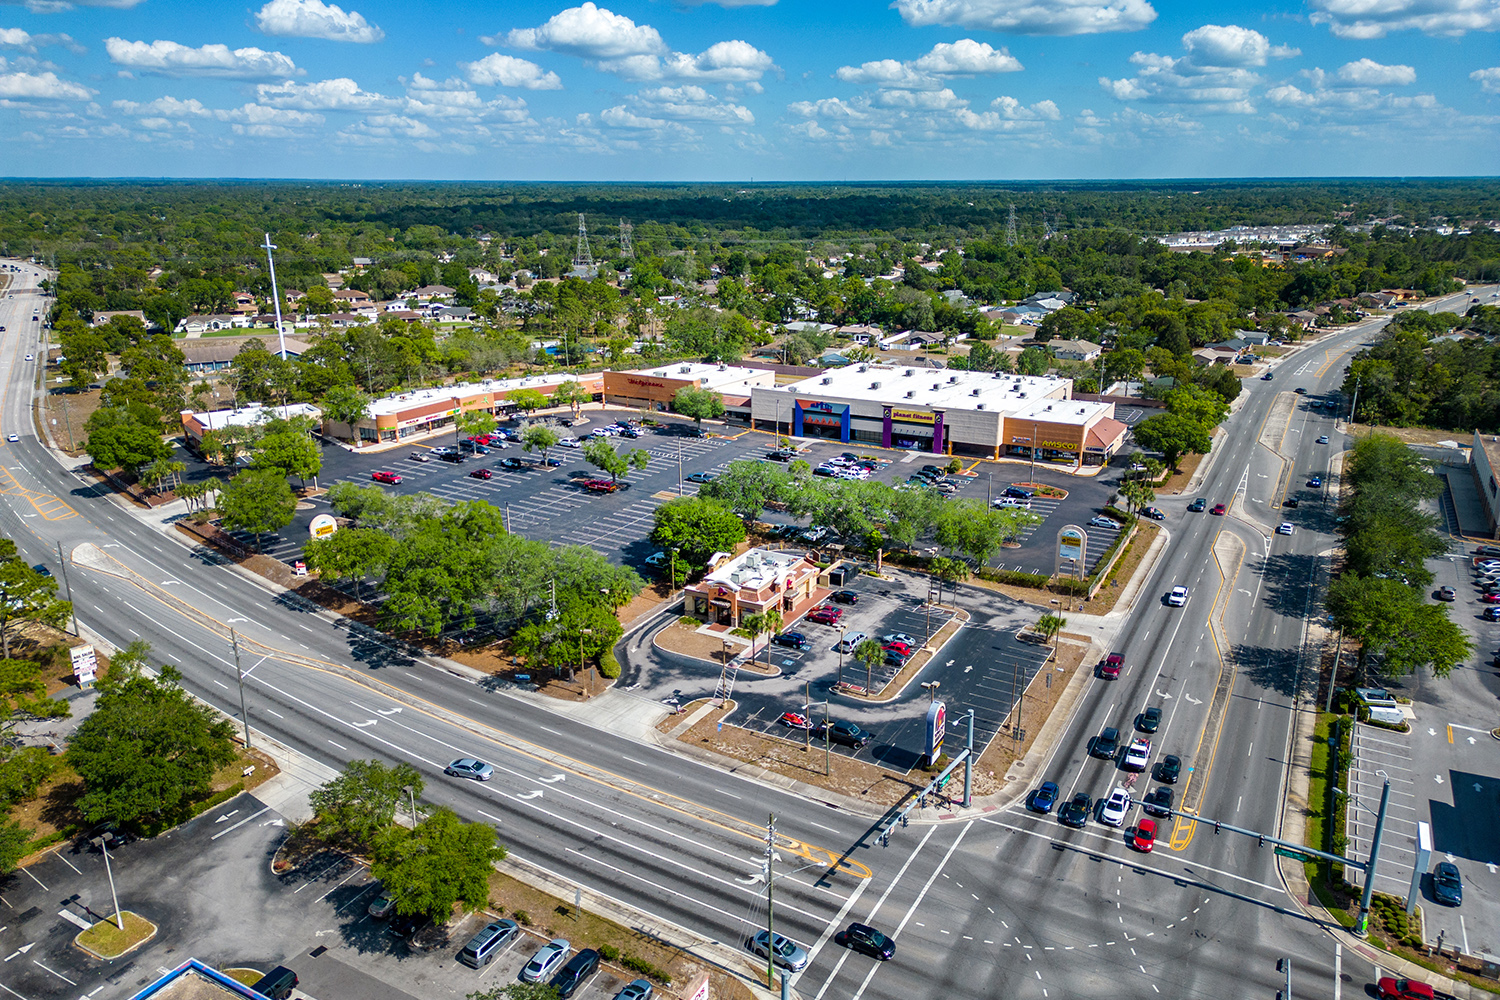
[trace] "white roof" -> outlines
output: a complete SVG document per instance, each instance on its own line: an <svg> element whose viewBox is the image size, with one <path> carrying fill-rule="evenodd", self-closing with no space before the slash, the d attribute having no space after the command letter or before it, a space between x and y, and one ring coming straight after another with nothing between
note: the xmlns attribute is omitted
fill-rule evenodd
<svg viewBox="0 0 1500 1000"><path fill-rule="evenodd" d="M718 386L738 384L753 377L767 375L767 370L699 362L683 362L658 367L641 369L621 373L652 377L691 381L696 381L704 388L713 389Z"/></svg>
<svg viewBox="0 0 1500 1000"><path fill-rule="evenodd" d="M782 391L811 398L831 398L888 403L900 406L957 409L985 409L1009 413L1071 385L1069 380L1048 376L1039 377L977 372L957 372L900 365L859 364L830 370L785 386L758 391Z"/></svg>
<svg viewBox="0 0 1500 1000"><path fill-rule="evenodd" d="M1029 420L1049 423L1086 425L1100 414L1108 415L1111 404L1073 399L1038 399L1028 401L1023 405L1007 412L1007 419L1023 422Z"/></svg>
<svg viewBox="0 0 1500 1000"><path fill-rule="evenodd" d="M388 396L370 402L369 411L372 416L393 414L426 404L473 396L488 392L498 398L511 391L523 388L534 388L540 391L557 386L566 381L577 381L576 377L567 373L545 376L529 376L522 378L499 379L418 390L394 396Z"/></svg>
<svg viewBox="0 0 1500 1000"><path fill-rule="evenodd" d="M202 412L182 411L191 414L198 423L207 430L219 430L229 426L252 426L278 418L283 419L298 416L305 416L320 420L322 411L314 405L305 403L272 406L252 403L233 409Z"/></svg>
<svg viewBox="0 0 1500 1000"><path fill-rule="evenodd" d="M752 548L737 558L722 563L704 578L704 586L717 586L737 591L743 587L758 591L775 582L785 583L798 564L808 565L802 554L759 548Z"/></svg>

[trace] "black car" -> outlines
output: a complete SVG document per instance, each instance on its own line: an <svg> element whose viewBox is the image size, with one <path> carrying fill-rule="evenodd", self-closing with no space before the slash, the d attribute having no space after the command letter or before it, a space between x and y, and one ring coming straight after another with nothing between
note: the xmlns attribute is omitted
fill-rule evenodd
<svg viewBox="0 0 1500 1000"><path fill-rule="evenodd" d="M519 458L515 457L509 457L502 460L498 465L499 468L511 470L518 470L526 468L526 464Z"/></svg>
<svg viewBox="0 0 1500 1000"><path fill-rule="evenodd" d="M771 461L782 462L788 462L792 461L796 453L791 451L783 450L775 450L767 453L767 459Z"/></svg>
<svg viewBox="0 0 1500 1000"><path fill-rule="evenodd" d="M1083 828L1086 824L1093 805L1090 795L1083 792L1078 792L1058 810L1059 821L1065 825L1076 828Z"/></svg>
<svg viewBox="0 0 1500 1000"><path fill-rule="evenodd" d="M1142 801L1143 810L1150 815L1162 817L1171 817L1173 805L1173 790L1165 786L1160 786L1148 793Z"/></svg>
<svg viewBox="0 0 1500 1000"><path fill-rule="evenodd" d="M1092 742L1089 751L1092 756L1102 759L1112 759L1119 751L1119 730L1114 727L1106 727L1101 732Z"/></svg>
<svg viewBox="0 0 1500 1000"><path fill-rule="evenodd" d="M1136 728L1143 733L1152 734L1158 731L1162 715L1160 707L1148 705L1137 719Z"/></svg>
<svg viewBox="0 0 1500 1000"><path fill-rule="evenodd" d="M466 462L466 457L460 454L448 452L444 453L439 456L440 460L454 464L460 464Z"/></svg>
<svg viewBox="0 0 1500 1000"><path fill-rule="evenodd" d="M1288 498L1283 501L1282 506L1285 509L1296 509L1300 506L1299 501L1295 498Z"/></svg>
<svg viewBox="0 0 1500 1000"><path fill-rule="evenodd" d="M638 439L641 435L640 431L633 427L627 427L620 429L620 436L632 439Z"/></svg>
<svg viewBox="0 0 1500 1000"><path fill-rule="evenodd" d="M835 941L843 946L883 961L893 957L895 949L894 941L873 927L858 923L852 923L846 929L835 936Z"/></svg>
<svg viewBox="0 0 1500 1000"><path fill-rule="evenodd" d="M813 470L813 475L818 476L833 477L837 475L837 470L832 467L824 465L820 465Z"/></svg>
<svg viewBox="0 0 1500 1000"><path fill-rule="evenodd" d="M589 979L598 972L600 961L600 953L593 949L583 949L573 956L551 981L551 985L557 990L558 996L564 1000L571 997Z"/></svg>
<svg viewBox="0 0 1500 1000"><path fill-rule="evenodd" d="M857 592L846 590L832 592L830 599L837 603L851 605L856 605L859 601L859 596Z"/></svg>
<svg viewBox="0 0 1500 1000"><path fill-rule="evenodd" d="M772 640L774 644L786 647L802 650L810 647L810 643L802 632L786 632L775 635Z"/></svg>
<svg viewBox="0 0 1500 1000"><path fill-rule="evenodd" d="M388 926L388 932L395 937L403 939L409 939L429 922L429 918L425 915L398 915L394 917Z"/></svg>
<svg viewBox="0 0 1500 1000"><path fill-rule="evenodd" d="M1021 499L1030 499L1035 495L1035 491L1020 487L1008 487L1002 492L1001 496Z"/></svg>
<svg viewBox="0 0 1500 1000"><path fill-rule="evenodd" d="M836 720L827 724L827 737L831 742L862 749L873 737L873 733L863 730L854 723L840 720ZM822 735L824 726L820 725L816 730L817 734Z"/></svg>
<svg viewBox="0 0 1500 1000"><path fill-rule="evenodd" d="M1177 755L1168 754L1159 760L1155 767L1155 776L1157 781L1175 785L1181 772L1182 762Z"/></svg>
<svg viewBox="0 0 1500 1000"><path fill-rule="evenodd" d="M1206 498L1198 498L1188 505L1187 510L1191 512L1201 512L1206 509L1207 503Z"/></svg>
<svg viewBox="0 0 1500 1000"><path fill-rule="evenodd" d="M1433 894L1437 902L1446 906L1458 907L1462 904L1463 888L1461 874L1455 865L1447 861L1437 864L1432 876Z"/></svg>

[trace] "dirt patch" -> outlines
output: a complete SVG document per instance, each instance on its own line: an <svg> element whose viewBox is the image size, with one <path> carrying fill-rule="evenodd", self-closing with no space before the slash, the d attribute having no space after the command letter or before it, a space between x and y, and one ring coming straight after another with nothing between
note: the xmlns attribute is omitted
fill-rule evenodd
<svg viewBox="0 0 1500 1000"><path fill-rule="evenodd" d="M80 392L74 392L54 389L47 392L37 403L36 419L41 423L47 424L53 438L70 456L77 457L82 455L81 443L87 438L85 427L88 420L99 407L102 390L93 389Z"/></svg>
<svg viewBox="0 0 1500 1000"><path fill-rule="evenodd" d="M643 589L638 595L620 609L617 616L623 627L628 630L632 624L660 610L675 592L668 592L667 588L660 584L652 584Z"/></svg>
<svg viewBox="0 0 1500 1000"><path fill-rule="evenodd" d="M825 751L823 744L814 739L809 750L805 733L788 729L785 736L763 734L741 728L730 721L736 706L731 702L724 708L709 711L678 739L682 742L740 761L756 765L779 775L882 806L894 805L924 785L927 780L922 771L906 776L868 763ZM681 718L670 717L657 727L669 729ZM700 701L684 707L691 712L705 703Z"/></svg>
<svg viewBox="0 0 1500 1000"><path fill-rule="evenodd" d="M1351 437L1359 438L1375 433L1388 434L1408 444L1430 446L1435 446L1444 441L1457 442L1463 449L1472 447L1473 431L1440 430L1416 427L1398 427L1370 425L1361 423L1347 424L1347 432Z"/></svg>
<svg viewBox="0 0 1500 1000"><path fill-rule="evenodd" d="M1084 610L1091 614L1104 615L1112 611L1122 592L1139 569L1157 536L1160 527L1152 522L1140 521L1134 536L1127 544L1126 550L1117 561L1106 581L1090 600L1082 602Z"/></svg>
<svg viewBox="0 0 1500 1000"><path fill-rule="evenodd" d="M1177 495L1181 494L1196 472L1199 466L1206 456L1194 454L1190 454L1181 459L1178 470L1169 477L1159 486L1155 488L1157 493Z"/></svg>
<svg viewBox="0 0 1500 1000"><path fill-rule="evenodd" d="M576 948L617 949L622 961L606 962L612 973L626 982L640 975L637 971L626 970L621 963L625 958L634 957L667 974L672 984L681 988L702 972L710 973L712 995L740 1000L753 1000L754 995L742 981L713 967L654 929L628 927L602 916L575 907L571 898L565 900L508 874L497 872L490 876L490 913L512 919L545 938L566 937Z"/></svg>
<svg viewBox="0 0 1500 1000"><path fill-rule="evenodd" d="M679 622L660 631L654 639L655 644L666 650L721 665L739 655L748 647L739 637L721 637L716 634L708 634L697 631L698 623L690 624ZM764 673L764 664L759 664L754 669Z"/></svg>

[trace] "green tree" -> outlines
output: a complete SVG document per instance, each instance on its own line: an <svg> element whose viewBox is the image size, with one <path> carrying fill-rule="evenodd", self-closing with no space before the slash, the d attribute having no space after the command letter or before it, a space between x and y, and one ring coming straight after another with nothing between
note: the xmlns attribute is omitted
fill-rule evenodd
<svg viewBox="0 0 1500 1000"><path fill-rule="evenodd" d="M558 616L548 620L529 622L517 630L513 640L512 652L524 658L529 665L542 665L564 672L570 679L576 670L596 662L613 648L623 634L623 629L610 606L573 599L565 603Z"/></svg>
<svg viewBox="0 0 1500 1000"><path fill-rule="evenodd" d="M1161 452L1167 465L1175 471L1182 456L1189 453L1205 454L1209 451L1212 441L1209 429L1195 420L1185 416L1168 412L1144 419L1135 425L1134 438L1143 447Z"/></svg>
<svg viewBox="0 0 1500 1000"><path fill-rule="evenodd" d="M317 476L321 470L322 458L318 445L307 433L287 431L267 434L261 438L251 463L251 469L276 471L283 479L290 475L295 475L305 484L308 479Z"/></svg>
<svg viewBox="0 0 1500 1000"><path fill-rule="evenodd" d="M703 419L713 419L722 416L725 411L722 395L708 390L691 386L684 386L675 393L672 403L673 411L693 419L700 430Z"/></svg>
<svg viewBox="0 0 1500 1000"><path fill-rule="evenodd" d="M360 438L354 426L369 417L371 398L354 386L344 385L335 385L328 390L319 405L325 421L347 425L350 429L350 441L357 447L360 442Z"/></svg>
<svg viewBox="0 0 1500 1000"><path fill-rule="evenodd" d="M1155 492L1147 482L1139 480L1125 481L1120 485L1119 492L1120 496L1125 499L1132 513L1152 503L1156 497Z"/></svg>
<svg viewBox="0 0 1500 1000"><path fill-rule="evenodd" d="M525 428L521 437L522 449L528 453L539 451L541 455L541 462L545 465L549 451L559 443L561 435L552 427L540 424L534 424Z"/></svg>
<svg viewBox="0 0 1500 1000"><path fill-rule="evenodd" d="M779 500L793 488L786 473L765 462L753 461L735 461L715 479L700 486L699 495L719 500L731 507L736 514L747 521L757 519L767 504Z"/></svg>
<svg viewBox="0 0 1500 1000"><path fill-rule="evenodd" d="M476 437L486 435L495 428L496 420L492 414L481 410L461 412L454 417L455 439L456 443L461 436Z"/></svg>
<svg viewBox="0 0 1500 1000"><path fill-rule="evenodd" d="M610 442L608 438L594 438L587 442L582 449L583 457L591 464L610 475L612 482L617 482L621 476L626 475L631 469L642 470L646 468L649 462L649 453L642 449L633 449L624 453L619 452Z"/></svg>
<svg viewBox="0 0 1500 1000"><path fill-rule="evenodd" d="M318 833L326 839L365 848L376 844L379 836L393 825L396 812L408 793L414 798L421 796L424 786L420 773L411 765L404 763L388 765L378 760L353 760L346 764L342 773L310 792L309 803L319 820Z"/></svg>
<svg viewBox="0 0 1500 1000"><path fill-rule="evenodd" d="M1036 631L1052 644L1052 648L1049 652L1048 663L1056 655L1056 641L1059 634L1067 625L1067 619L1051 614L1044 614L1037 621L1035 627Z"/></svg>
<svg viewBox="0 0 1500 1000"><path fill-rule="evenodd" d="M570 378L561 382L553 392L550 401L553 406L566 406L570 407L575 418L578 416L581 405L593 401L593 394L578 381Z"/></svg>
<svg viewBox="0 0 1500 1000"><path fill-rule="evenodd" d="M495 986L483 992L474 992L467 995L466 1000L559 1000L558 988L548 983L531 983L519 981Z"/></svg>
<svg viewBox="0 0 1500 1000"><path fill-rule="evenodd" d="M17 869L20 861L29 853L30 842L32 838L32 832L15 821L8 818L0 819L0 876L9 874Z"/></svg>
<svg viewBox="0 0 1500 1000"><path fill-rule="evenodd" d="M248 470L234 477L223 491L219 504L222 524L226 529L251 531L256 537L256 551L260 552L260 535L265 532L275 532L291 523L296 509L296 498L286 480L279 470Z"/></svg>
<svg viewBox="0 0 1500 1000"><path fill-rule="evenodd" d="M669 501L656 509L651 540L665 550L677 549L681 559L696 567L706 566L709 558L716 552L734 552L746 535L744 523L729 506L717 500L699 496L679 498Z"/></svg>
<svg viewBox="0 0 1500 1000"><path fill-rule="evenodd" d="M549 398L537 389L523 388L508 392L505 398L521 411L528 414L546 406Z"/></svg>
<svg viewBox="0 0 1500 1000"><path fill-rule="evenodd" d="M123 405L97 409L86 422L87 437L83 446L95 468L106 471L117 468L134 477L141 467L172 456L172 448L163 441L159 419L142 419L142 415Z"/></svg>
<svg viewBox="0 0 1500 1000"><path fill-rule="evenodd" d="M877 664L883 663L886 655L885 651L878 642L872 639L866 639L857 644L853 652L854 658L864 665L867 673L865 691L869 694L874 694L873 681L873 667Z"/></svg>
<svg viewBox="0 0 1500 1000"><path fill-rule="evenodd" d="M207 793L215 771L234 759L233 724L205 705L199 704L179 686L180 672L165 666L157 679L138 674L101 689L93 711L81 722L68 747L68 761L83 780L85 792L78 801L78 809L90 823L110 819L129 824L149 817L161 820L174 816L189 800Z"/></svg>
<svg viewBox="0 0 1500 1000"><path fill-rule="evenodd" d="M495 829L485 824L464 822L449 809L439 807L414 828L388 827L379 839L372 858L371 873L393 900L397 914L427 916L440 925L449 922L455 905L461 902L471 910L488 905L489 879L495 863L506 858L506 848L496 843Z"/></svg>
<svg viewBox="0 0 1500 1000"><path fill-rule="evenodd" d="M1396 677L1428 668L1434 676L1443 677L1472 653L1472 644L1462 630L1448 619L1445 607L1424 602L1420 593L1398 580L1366 577L1347 571L1329 585L1327 606L1337 625L1360 643L1359 676L1365 678L1371 657L1379 657L1383 672Z"/></svg>
<svg viewBox="0 0 1500 1000"><path fill-rule="evenodd" d="M1022 350L1016 361L1016 369L1020 374L1028 376L1040 376L1046 374L1052 364L1046 350L1035 347L1028 347Z"/></svg>
<svg viewBox="0 0 1500 1000"><path fill-rule="evenodd" d="M304 559L309 569L319 573L322 579L333 581L352 579L355 583L357 597L365 577L380 577L389 561L397 541L386 532L366 527L344 527L325 538L309 540L304 547Z"/></svg>
<svg viewBox="0 0 1500 1000"><path fill-rule="evenodd" d="M0 648L6 660L10 659L10 641L21 625L35 623L61 629L72 613L72 603L58 598L58 583L53 577L40 573L20 557L14 543L8 539L0 539Z"/></svg>

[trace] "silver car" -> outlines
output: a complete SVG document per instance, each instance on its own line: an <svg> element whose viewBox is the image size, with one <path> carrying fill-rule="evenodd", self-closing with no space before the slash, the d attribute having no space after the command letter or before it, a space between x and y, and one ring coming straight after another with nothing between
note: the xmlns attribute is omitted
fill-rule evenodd
<svg viewBox="0 0 1500 1000"><path fill-rule="evenodd" d="M565 939L554 939L536 952L520 973L520 980L535 983L547 979L566 959L571 948L570 942Z"/></svg>
<svg viewBox="0 0 1500 1000"><path fill-rule="evenodd" d="M492 765L477 759L467 758L462 758L453 761L446 767L444 773L451 776L467 778L482 781L487 781L491 779L493 772Z"/></svg>
<svg viewBox="0 0 1500 1000"><path fill-rule="evenodd" d="M808 955L805 949L790 939L776 933L773 958L774 964L793 972L801 972L808 963ZM766 957L769 932L762 930L751 939L749 945L751 951L762 957Z"/></svg>
<svg viewBox="0 0 1500 1000"><path fill-rule="evenodd" d="M614 996L613 1000L650 1000L654 992L654 985L645 979L637 979L626 985Z"/></svg>

